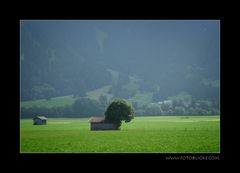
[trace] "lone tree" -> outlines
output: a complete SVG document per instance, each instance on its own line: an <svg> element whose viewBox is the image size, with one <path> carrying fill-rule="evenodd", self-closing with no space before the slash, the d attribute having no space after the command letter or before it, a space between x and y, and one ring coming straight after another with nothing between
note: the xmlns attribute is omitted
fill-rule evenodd
<svg viewBox="0 0 240 173"><path fill-rule="evenodd" d="M128 104L126 101L121 99L122 100L116 100L111 103L108 107L105 113L105 121L107 122L116 124L118 128L116 129L120 129L120 128L122 121L129 122L134 118L134 110L132 106L133 105Z"/></svg>

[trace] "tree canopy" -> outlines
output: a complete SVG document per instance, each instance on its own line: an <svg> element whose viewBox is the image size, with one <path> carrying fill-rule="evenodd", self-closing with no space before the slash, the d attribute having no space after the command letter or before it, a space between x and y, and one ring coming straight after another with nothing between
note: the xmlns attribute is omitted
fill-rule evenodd
<svg viewBox="0 0 240 173"><path fill-rule="evenodd" d="M122 121L129 122L134 118L134 110L131 104L130 104L124 100L120 99L118 100L116 100L111 103L110 104L107 109L105 113L105 117L106 122L109 122L117 124L118 128L119 129L121 125Z"/></svg>

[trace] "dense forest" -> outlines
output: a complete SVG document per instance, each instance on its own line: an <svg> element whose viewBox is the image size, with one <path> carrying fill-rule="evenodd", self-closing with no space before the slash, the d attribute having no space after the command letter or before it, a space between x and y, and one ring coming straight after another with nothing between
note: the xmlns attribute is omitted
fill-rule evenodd
<svg viewBox="0 0 240 173"><path fill-rule="evenodd" d="M156 21L152 20L138 21L127 20L111 21L92 20L78 21L50 21L20 21L20 79L21 103L42 99L47 101L60 96L70 96L76 99L73 104L49 108L36 106L28 107L21 107L21 117L32 117L37 114L44 114L50 116L71 116L76 117L103 114L108 103L114 98L124 98L133 104L137 115L181 115L189 114L193 115L220 114L220 50L219 21ZM89 97L89 92L101 90L101 88L107 88L107 90L94 99Z"/></svg>

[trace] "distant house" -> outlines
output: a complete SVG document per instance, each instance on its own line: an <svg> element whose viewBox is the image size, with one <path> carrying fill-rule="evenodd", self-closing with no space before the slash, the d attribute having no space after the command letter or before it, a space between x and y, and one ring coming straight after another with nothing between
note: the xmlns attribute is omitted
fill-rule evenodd
<svg viewBox="0 0 240 173"><path fill-rule="evenodd" d="M33 119L33 125L46 125L47 123L47 118L43 116L38 116L34 118Z"/></svg>
<svg viewBox="0 0 240 173"><path fill-rule="evenodd" d="M89 120L91 128L91 130L117 130L117 125L113 123L106 123L105 121L105 117L91 117Z"/></svg>
<svg viewBox="0 0 240 173"><path fill-rule="evenodd" d="M172 101L173 100L164 100L163 103L172 107L172 103L173 105Z"/></svg>

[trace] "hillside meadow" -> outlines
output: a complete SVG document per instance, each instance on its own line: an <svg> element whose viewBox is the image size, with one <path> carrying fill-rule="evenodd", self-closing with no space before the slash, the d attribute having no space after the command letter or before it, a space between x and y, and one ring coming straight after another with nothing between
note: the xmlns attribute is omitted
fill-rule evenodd
<svg viewBox="0 0 240 173"><path fill-rule="evenodd" d="M157 153L220 153L220 116L150 116L146 117L136 117L129 123L123 123L120 131L90 131L90 125L87 118L49 118L47 124L48 125L33 125L32 119L20 119L20 152L23 153L41 152L48 153L100 153Z"/></svg>

